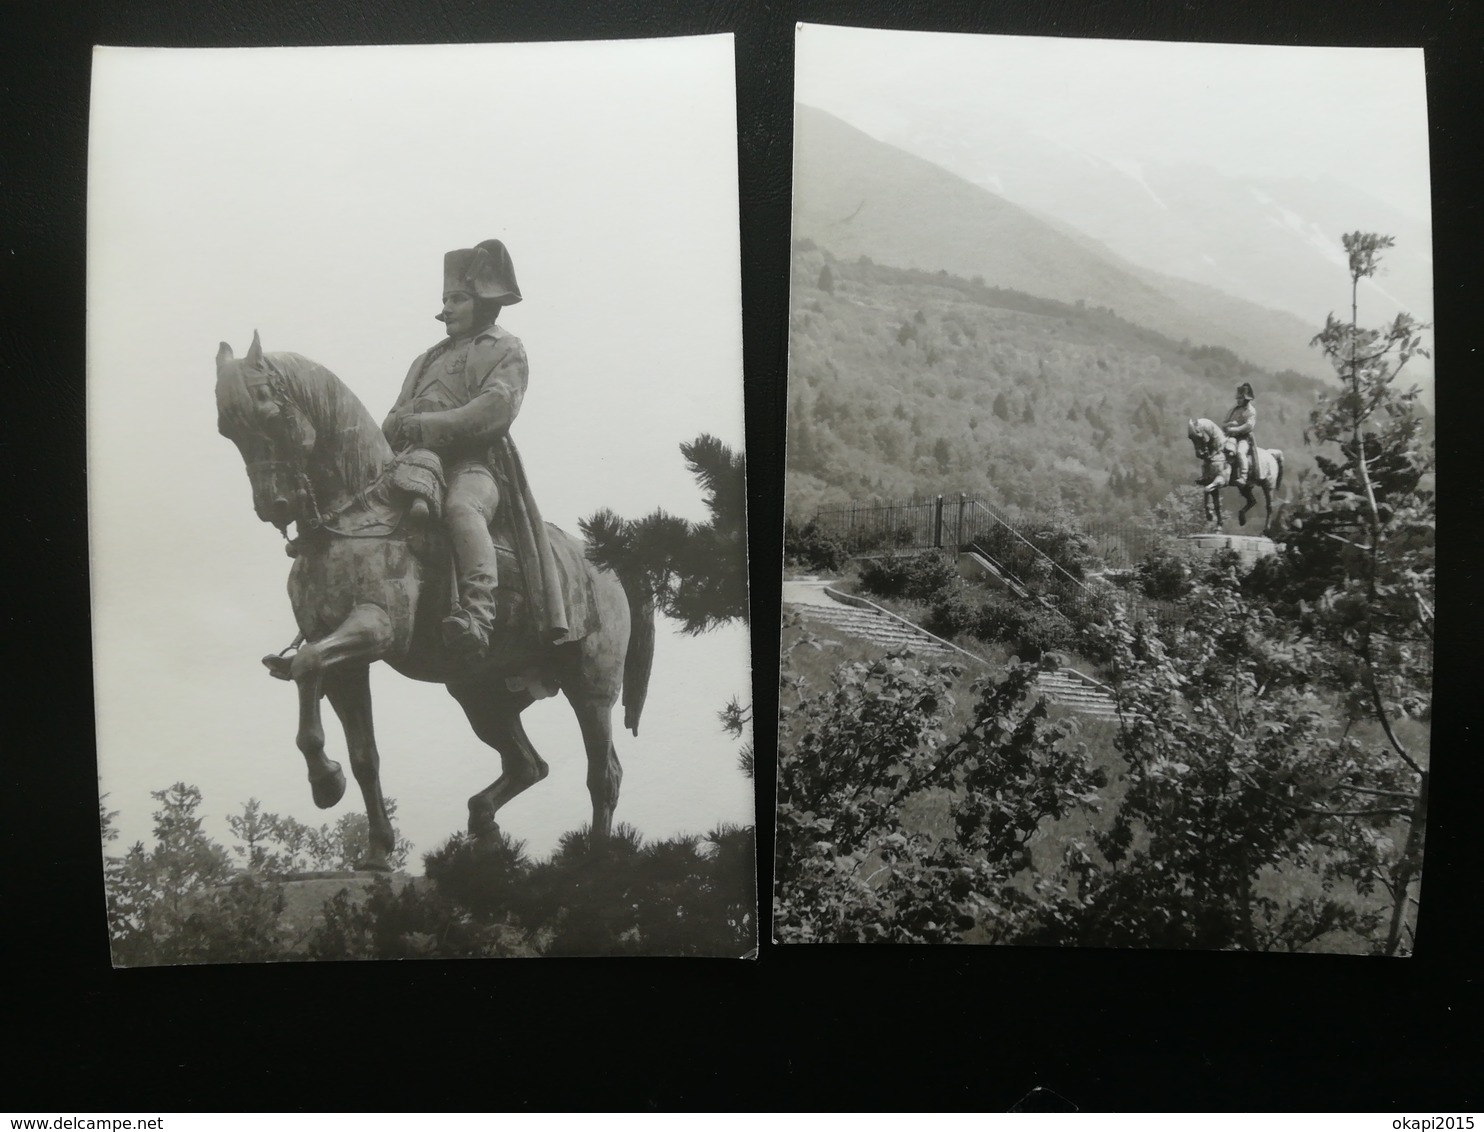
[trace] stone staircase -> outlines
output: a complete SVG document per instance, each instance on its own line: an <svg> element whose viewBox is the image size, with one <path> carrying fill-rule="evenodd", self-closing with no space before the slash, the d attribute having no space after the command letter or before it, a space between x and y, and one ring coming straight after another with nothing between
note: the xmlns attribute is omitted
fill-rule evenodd
<svg viewBox="0 0 1484 1132"><path fill-rule="evenodd" d="M783 604L818 627L823 626L892 651L910 650L920 655L953 657L984 665L984 661L863 599L834 590L828 583L813 579L798 579L784 582ZM1048 699L1076 711L1099 718L1118 718L1114 701L1101 685L1073 669L1041 673L1037 682Z"/></svg>
<svg viewBox="0 0 1484 1132"><path fill-rule="evenodd" d="M807 619L830 627L852 637L864 640L888 650L910 650L919 654L939 656L958 652L953 647L910 623L894 619L876 610L837 601L831 604L788 603Z"/></svg>
<svg viewBox="0 0 1484 1132"><path fill-rule="evenodd" d="M1089 678L1070 670L1059 670L1040 674L1037 683L1049 699L1066 707L1097 718L1118 719L1118 714L1114 700L1101 686Z"/></svg>

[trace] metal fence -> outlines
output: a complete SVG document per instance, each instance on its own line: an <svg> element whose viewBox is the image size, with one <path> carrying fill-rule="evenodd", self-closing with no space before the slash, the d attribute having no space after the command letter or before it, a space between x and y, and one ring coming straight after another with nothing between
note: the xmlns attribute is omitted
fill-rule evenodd
<svg viewBox="0 0 1484 1132"><path fill-rule="evenodd" d="M856 553L880 549L927 549L944 545L942 531L943 499L939 497L933 500L883 504L885 505L819 511L814 518L814 523L841 539Z"/></svg>
<svg viewBox="0 0 1484 1132"><path fill-rule="evenodd" d="M856 553L887 549L961 548L986 538L991 532L1007 530L1029 543L1036 543L1036 532L1055 526L1067 526L1068 520L1028 514L1013 514L986 502L962 496L819 511L813 520L822 528L842 539ZM1133 569L1155 550L1171 541L1171 534L1139 521L1093 519L1077 520L1070 524L1090 541L1090 555L1109 570Z"/></svg>
<svg viewBox="0 0 1484 1132"><path fill-rule="evenodd" d="M1024 596L1101 588L1091 575L1113 575L1114 591L1130 619L1166 623L1182 617L1178 604L1146 598L1127 576L1159 548L1174 549L1179 534L1133 520L1081 520L1008 512L992 504L963 496L820 511L814 522L846 543L852 553L869 553L876 550L977 549ZM1058 543L1065 545L1069 529L1084 542L1076 557L1090 559L1078 578L1055 559L1071 560L1071 556L1058 553Z"/></svg>

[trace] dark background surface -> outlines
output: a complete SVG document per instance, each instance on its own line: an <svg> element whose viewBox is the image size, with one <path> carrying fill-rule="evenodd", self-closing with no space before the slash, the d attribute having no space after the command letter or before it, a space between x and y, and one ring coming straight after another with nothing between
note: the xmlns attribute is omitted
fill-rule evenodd
<svg viewBox="0 0 1484 1132"><path fill-rule="evenodd" d="M1470 459L1479 411L1479 163L1484 24L1474 3L1125 3L654 2L335 0L169 0L111 3L9 5L2 16L0 274L4 289L0 355L10 401L3 415L8 663L3 759L6 1027L13 1034L5 1106L42 1112L290 1109L1009 1108L1039 1085L1083 1109L1366 1109L1442 1113L1480 1107L1479 885L1481 765L1475 673L1479 624L1477 462ZM762 949L758 962L590 961L351 964L111 971L104 926L94 785L85 495L84 374L85 191L90 45L197 47L503 41L736 33L760 843L770 843L781 537L794 21L932 30L1427 49L1432 137L1443 547L1434 747L1435 785L1418 953L1412 960L984 949ZM634 317L662 319L664 296L650 296Z"/></svg>

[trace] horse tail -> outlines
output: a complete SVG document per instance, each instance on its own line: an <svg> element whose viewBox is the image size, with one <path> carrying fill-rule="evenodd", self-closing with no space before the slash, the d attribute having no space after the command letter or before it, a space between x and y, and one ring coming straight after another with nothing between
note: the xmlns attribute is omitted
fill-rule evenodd
<svg viewBox="0 0 1484 1132"><path fill-rule="evenodd" d="M1276 463L1277 467L1277 473L1273 490L1275 493L1281 490L1283 480L1284 468L1284 455L1282 450L1274 449L1268 449Z"/></svg>
<svg viewBox="0 0 1484 1132"><path fill-rule="evenodd" d="M622 693L624 712L624 726L636 737L639 720L647 695L653 660L656 631L655 624L655 608L653 596L645 582L639 577L625 577L620 576L630 609L630 633L625 659Z"/></svg>

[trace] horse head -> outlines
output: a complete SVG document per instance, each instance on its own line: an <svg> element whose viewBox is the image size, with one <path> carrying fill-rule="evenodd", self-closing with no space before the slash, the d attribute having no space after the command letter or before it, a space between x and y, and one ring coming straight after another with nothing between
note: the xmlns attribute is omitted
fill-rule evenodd
<svg viewBox="0 0 1484 1132"><path fill-rule="evenodd" d="M1196 458L1203 462L1210 462L1215 458L1225 440L1224 433L1219 426L1205 418L1198 419L1188 418L1187 434L1192 444Z"/></svg>
<svg viewBox="0 0 1484 1132"><path fill-rule="evenodd" d="M285 374L264 354L256 330L246 357L236 360L229 344L222 342L216 355L218 431L239 448L251 485L254 510L260 520L271 523L284 533L292 521L304 527L316 524L318 516L307 468L319 436L312 419L291 397Z"/></svg>

